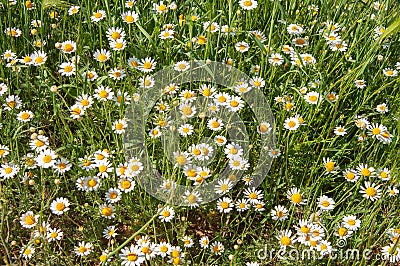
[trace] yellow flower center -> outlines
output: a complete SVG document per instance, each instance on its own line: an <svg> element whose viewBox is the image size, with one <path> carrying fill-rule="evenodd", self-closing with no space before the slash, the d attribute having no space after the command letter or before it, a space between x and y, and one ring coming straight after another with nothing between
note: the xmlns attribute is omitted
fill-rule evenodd
<svg viewBox="0 0 400 266"><path fill-rule="evenodd" d="M107 56L105 54L101 54L99 55L98 55L97 59L101 62L105 61L106 59L107 61Z"/></svg>
<svg viewBox="0 0 400 266"><path fill-rule="evenodd" d="M117 131L118 130L122 130L124 125L122 123L118 123L116 126Z"/></svg>
<svg viewBox="0 0 400 266"><path fill-rule="evenodd" d="M107 91L103 90L99 92L99 96L102 98L107 98L109 94Z"/></svg>
<svg viewBox="0 0 400 266"><path fill-rule="evenodd" d="M374 197L377 193L376 189L372 187L368 187L366 190L366 194L371 197Z"/></svg>
<svg viewBox="0 0 400 266"><path fill-rule="evenodd" d="M348 230L346 228L342 227L338 229L338 235L344 237L342 236L346 236L348 234Z"/></svg>
<svg viewBox="0 0 400 266"><path fill-rule="evenodd" d="M380 128L375 128L373 129L372 130L372 134L375 135L379 135L381 132Z"/></svg>
<svg viewBox="0 0 400 266"><path fill-rule="evenodd" d="M367 177L371 175L371 171L369 169L365 168L363 168L361 172L362 175Z"/></svg>
<svg viewBox="0 0 400 266"><path fill-rule="evenodd" d="M66 45L65 43L64 50L66 52L70 52L74 50L74 49L73 45L72 45L68 43Z"/></svg>
<svg viewBox="0 0 400 266"><path fill-rule="evenodd" d="M227 209L229 206L230 205L226 202L222 202L220 206L221 206L222 209Z"/></svg>
<svg viewBox="0 0 400 266"><path fill-rule="evenodd" d="M333 171L335 167L335 163L331 161L329 163L328 161L325 165L326 170L329 172Z"/></svg>
<svg viewBox="0 0 400 266"><path fill-rule="evenodd" d="M60 202L56 204L55 209L58 211L63 211L65 208L65 204L61 202Z"/></svg>
<svg viewBox="0 0 400 266"><path fill-rule="evenodd" d="M88 182L88 186L92 188L96 186L97 185L97 181L94 179L90 179Z"/></svg>
<svg viewBox="0 0 400 266"><path fill-rule="evenodd" d="M282 245L287 246L291 244L291 239L289 237L285 236L283 236L280 241Z"/></svg>
<svg viewBox="0 0 400 266"><path fill-rule="evenodd" d="M322 206L326 207L330 206L330 202L326 200L324 200L321 202Z"/></svg>
<svg viewBox="0 0 400 266"><path fill-rule="evenodd" d="M46 163L50 163L52 160L52 156L48 155L45 155L43 158L43 162Z"/></svg>
<svg viewBox="0 0 400 266"><path fill-rule="evenodd" d="M113 32L111 36L114 40L116 40L120 38L121 36L119 32Z"/></svg>
<svg viewBox="0 0 400 266"><path fill-rule="evenodd" d="M101 211L101 212L104 216L108 216L112 215L112 209L109 207L108 206L104 207Z"/></svg>
<svg viewBox="0 0 400 266"><path fill-rule="evenodd" d="M295 203L298 204L302 201L302 197L301 194L297 193L296 193L291 196L291 200Z"/></svg>
<svg viewBox="0 0 400 266"><path fill-rule="evenodd" d="M124 189L129 189L131 186L131 182L127 180L123 180L121 183L121 187Z"/></svg>
<svg viewBox="0 0 400 266"><path fill-rule="evenodd" d="M27 215L25 219L25 223L28 225L33 225L36 221L35 222L35 217L31 215Z"/></svg>
<svg viewBox="0 0 400 266"><path fill-rule="evenodd" d="M191 194L187 197L187 201L192 204L196 202L197 201L197 197L193 194Z"/></svg>
<svg viewBox="0 0 400 266"><path fill-rule="evenodd" d="M292 128L296 126L296 122L292 121L289 121L288 124L289 127Z"/></svg>
<svg viewBox="0 0 400 266"><path fill-rule="evenodd" d="M5 169L5 173L8 174L10 174L11 173L13 169L10 167L6 167Z"/></svg>

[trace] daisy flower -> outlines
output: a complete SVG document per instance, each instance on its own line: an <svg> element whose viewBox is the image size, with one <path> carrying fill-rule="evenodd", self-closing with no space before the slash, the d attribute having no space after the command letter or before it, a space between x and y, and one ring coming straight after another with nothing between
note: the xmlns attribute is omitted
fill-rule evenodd
<svg viewBox="0 0 400 266"><path fill-rule="evenodd" d="M184 195L182 197L184 198L184 202L191 208L195 208L199 206L199 202L200 204L202 201L202 197L201 199L199 192L195 191L189 192L191 191L185 191Z"/></svg>
<svg viewBox="0 0 400 266"><path fill-rule="evenodd" d="M180 126L179 125L178 131L181 136L185 137L191 135L193 133L193 129L194 129L192 125L190 124L184 124Z"/></svg>
<svg viewBox="0 0 400 266"><path fill-rule="evenodd" d="M399 189L395 187L389 187L388 189L388 193L390 197L393 197L398 195L399 193Z"/></svg>
<svg viewBox="0 0 400 266"><path fill-rule="evenodd" d="M390 180L390 170L388 168L384 168L382 169L378 169L377 174L378 178L379 178L384 181L386 181Z"/></svg>
<svg viewBox="0 0 400 266"><path fill-rule="evenodd" d="M241 8L242 7L245 10L252 10L256 8L257 8L258 4L256 0L239 0L239 4Z"/></svg>
<svg viewBox="0 0 400 266"><path fill-rule="evenodd" d="M155 251L156 253L163 258L164 258L170 254L172 249L171 245L169 243L163 242L161 242L156 246Z"/></svg>
<svg viewBox="0 0 400 266"><path fill-rule="evenodd" d="M199 241L200 247L204 249L208 248L210 244L210 242L208 236L202 236Z"/></svg>
<svg viewBox="0 0 400 266"><path fill-rule="evenodd" d="M292 188L288 191L287 191L286 195L289 200L290 200L292 204L299 205L305 205L307 201L308 200L303 198L303 193L301 193L299 189L294 187L295 188Z"/></svg>
<svg viewBox="0 0 400 266"><path fill-rule="evenodd" d="M325 240L321 240L317 246L317 251L319 251L320 252L322 256L324 256L331 253L332 251L332 247L330 242Z"/></svg>
<svg viewBox="0 0 400 266"><path fill-rule="evenodd" d="M356 79L355 84L356 87L361 89L366 87L367 85L365 80L357 80Z"/></svg>
<svg viewBox="0 0 400 266"><path fill-rule="evenodd" d="M223 197L222 199L218 199L217 204L217 208L220 213L228 213L233 209L234 205L231 199L227 197Z"/></svg>
<svg viewBox="0 0 400 266"><path fill-rule="evenodd" d="M125 40L123 39L116 39L118 40L114 40L110 41L110 48L114 51L121 51L125 49L126 48L126 44L127 44Z"/></svg>
<svg viewBox="0 0 400 266"><path fill-rule="evenodd" d="M217 185L215 185L215 192L218 194L223 194L227 193L233 188L233 184L228 177L227 179L221 180L219 180Z"/></svg>
<svg viewBox="0 0 400 266"><path fill-rule="evenodd" d="M224 245L220 242L214 242L210 245L210 249L213 254L217 255L221 255L224 251Z"/></svg>
<svg viewBox="0 0 400 266"><path fill-rule="evenodd" d="M0 158L3 158L8 155L10 150L9 151L9 147L4 145L0 145Z"/></svg>
<svg viewBox="0 0 400 266"><path fill-rule="evenodd" d="M372 200L370 201L374 201L380 198L381 196L381 192L380 185L377 185L368 181L364 181L364 186L359 187L361 188L359 192L361 193L363 197Z"/></svg>
<svg viewBox="0 0 400 266"><path fill-rule="evenodd" d="M156 138L161 137L162 133L160 129L161 128L157 126L157 127L154 128L149 131L149 133L148 133L151 138Z"/></svg>
<svg viewBox="0 0 400 266"><path fill-rule="evenodd" d="M381 103L383 104L378 104L376 107L376 111L379 113L383 114L389 112L389 108L388 108L386 103Z"/></svg>
<svg viewBox="0 0 400 266"><path fill-rule="evenodd" d="M29 211L25 213L20 217L20 222L23 227L29 229L35 227L39 219L39 215L33 215L35 214L31 211Z"/></svg>
<svg viewBox="0 0 400 266"><path fill-rule="evenodd" d="M82 117L84 115L85 111L86 110L79 105L80 104L76 104L70 107L70 117L75 118L73 119L78 119Z"/></svg>
<svg viewBox="0 0 400 266"><path fill-rule="evenodd" d="M361 221L354 215L348 215L343 218L343 226L350 230L355 231L356 231L360 228L361 224Z"/></svg>
<svg viewBox="0 0 400 266"><path fill-rule="evenodd" d="M69 208L70 204L68 199L62 197L54 200L52 202L50 206L50 209L52 213L57 215L61 215L69 210Z"/></svg>
<svg viewBox="0 0 400 266"><path fill-rule="evenodd" d="M400 249L397 244L398 243L392 243L387 246L384 246L382 249L382 258L391 262L391 263L395 263L399 261L400 261Z"/></svg>
<svg viewBox="0 0 400 266"><path fill-rule="evenodd" d="M62 76L70 76L75 75L75 64L69 62L65 62L61 64L58 71Z"/></svg>
<svg viewBox="0 0 400 266"><path fill-rule="evenodd" d="M243 148L239 145L233 142L229 143L231 144L226 145L225 149L224 147L224 152L228 158L230 158L236 156L242 156L244 151L243 152Z"/></svg>
<svg viewBox="0 0 400 266"><path fill-rule="evenodd" d="M25 122L29 122L34 116L34 115L31 111L25 110L26 111L22 111L17 114L17 120L18 120L25 123Z"/></svg>
<svg viewBox="0 0 400 266"><path fill-rule="evenodd" d="M0 83L0 96L3 96L8 90L8 88L6 84L2 83Z"/></svg>
<svg viewBox="0 0 400 266"><path fill-rule="evenodd" d="M99 99L97 100L103 101L112 100L114 95L114 93L111 88L103 86L99 86L99 87L95 89L94 98Z"/></svg>
<svg viewBox="0 0 400 266"><path fill-rule="evenodd" d="M175 31L171 29L166 29L162 31L161 31L159 35L158 35L160 39L164 40L167 39L174 39Z"/></svg>
<svg viewBox="0 0 400 266"><path fill-rule="evenodd" d="M63 233L60 229L54 228L49 228L47 231L46 237L49 243L53 241L61 240L62 236L63 238Z"/></svg>
<svg viewBox="0 0 400 266"><path fill-rule="evenodd" d="M229 98L226 103L226 107L227 107L229 111L233 112L237 112L238 111L244 107L244 103L242 99L238 96L233 96Z"/></svg>
<svg viewBox="0 0 400 266"><path fill-rule="evenodd" d="M304 32L304 28L300 25L296 24L290 24L287 26L287 30L289 34L294 35L299 35L303 33Z"/></svg>
<svg viewBox="0 0 400 266"><path fill-rule="evenodd" d="M139 15L134 11L128 11L121 14L122 19L125 23L130 24L137 22L139 19Z"/></svg>
<svg viewBox="0 0 400 266"><path fill-rule="evenodd" d="M90 17L92 22L98 22L104 19L105 17L106 19L106 12L103 10L98 10L94 12L93 13L91 17Z"/></svg>
<svg viewBox="0 0 400 266"><path fill-rule="evenodd" d="M179 72L182 72L187 71L190 67L190 66L189 62L185 61L181 61L177 62L174 66L174 69Z"/></svg>
<svg viewBox="0 0 400 266"><path fill-rule="evenodd" d="M105 198L107 202L111 203L115 203L121 200L121 191L118 189L114 188L110 188L105 194Z"/></svg>
<svg viewBox="0 0 400 266"><path fill-rule="evenodd" d="M166 13L168 10L168 6L162 1L161 0L158 4L156 3L153 4L153 10L155 11L159 14Z"/></svg>
<svg viewBox="0 0 400 266"><path fill-rule="evenodd" d="M112 27L107 29L106 34L107 37L110 42L119 40L123 40L124 39L126 34L122 28L118 28Z"/></svg>
<svg viewBox="0 0 400 266"><path fill-rule="evenodd" d="M20 251L20 253L24 259L30 259L33 255L35 252L35 248L31 247L33 246L27 245L23 247Z"/></svg>
<svg viewBox="0 0 400 266"><path fill-rule="evenodd" d="M39 66L44 65L47 59L47 54L41 51L35 51L31 56L32 61L34 66Z"/></svg>
<svg viewBox="0 0 400 266"><path fill-rule="evenodd" d="M100 206L100 212L101 216L108 219L112 219L115 218L115 208L110 204L103 204L101 205Z"/></svg>
<svg viewBox="0 0 400 266"><path fill-rule="evenodd" d="M375 175L375 169L372 167L370 167L366 164L360 164L356 169L358 174L366 178L370 177Z"/></svg>
<svg viewBox="0 0 400 266"><path fill-rule="evenodd" d="M250 202L248 199L240 199L236 201L235 205L236 209L238 212L242 212L247 210L251 207Z"/></svg>
<svg viewBox="0 0 400 266"><path fill-rule="evenodd" d="M76 51L76 42L74 41L68 40L66 41L65 41L61 43L61 48L60 46L61 51L67 54L70 54Z"/></svg>
<svg viewBox="0 0 400 266"><path fill-rule="evenodd" d="M94 71L89 70L85 72L82 75L82 76L85 80L87 79L89 81L94 81L98 78L98 74Z"/></svg>
<svg viewBox="0 0 400 266"><path fill-rule="evenodd" d="M336 171L338 168L337 166L336 168L335 162L329 158L325 158L324 156L323 161L325 169L325 174L334 174L338 172Z"/></svg>
<svg viewBox="0 0 400 266"><path fill-rule="evenodd" d="M115 228L115 226L107 226L103 231L103 236L105 239L109 239L113 238L118 235L116 232L118 229Z"/></svg>
<svg viewBox="0 0 400 266"><path fill-rule="evenodd" d="M45 150L40 151L39 155L37 156L36 161L39 167L45 168L49 168L53 167L56 161L57 156L55 152L53 150L49 149L45 149Z"/></svg>
<svg viewBox="0 0 400 266"><path fill-rule="evenodd" d="M255 190L257 189L253 187L251 188L247 188L244 192L245 197L253 204L257 202L258 200L262 200L264 195L263 194L261 190Z"/></svg>
<svg viewBox="0 0 400 266"><path fill-rule="evenodd" d="M144 88L150 88L154 87L155 83L155 82L154 78L149 76L145 76L143 79L143 77L139 78L139 87Z"/></svg>
<svg viewBox="0 0 400 266"><path fill-rule="evenodd" d="M323 211L329 211L334 209L335 205L335 201L331 198L328 197L324 195L322 195L322 196L318 198L318 207Z"/></svg>
<svg viewBox="0 0 400 266"><path fill-rule="evenodd" d="M300 125L299 119L295 117L289 117L291 118L287 118L284 122L284 128L285 128L291 131L294 131L298 129Z"/></svg>
<svg viewBox="0 0 400 266"><path fill-rule="evenodd" d="M229 158L229 165L232 170L243 170L243 171L247 170L250 166L247 159L243 158L240 156L233 156Z"/></svg>
<svg viewBox="0 0 400 266"><path fill-rule="evenodd" d="M117 106L124 105L129 105L131 102L132 97L127 93L129 92L123 92L120 90L118 90L117 94L114 98L114 100Z"/></svg>
<svg viewBox="0 0 400 266"><path fill-rule="evenodd" d="M339 136L343 136L347 134L346 129L342 126L339 125L338 127L335 127L334 132L335 135Z"/></svg>
<svg viewBox="0 0 400 266"><path fill-rule="evenodd" d="M217 146L223 146L225 145L227 141L226 137L225 137L221 135L218 135L214 137L214 141Z"/></svg>
<svg viewBox="0 0 400 266"><path fill-rule="evenodd" d="M141 71L145 73L149 73L153 71L154 70L156 65L157 65L157 62L153 59L150 57L148 57L144 59L141 59L139 63L137 68Z"/></svg>
<svg viewBox="0 0 400 266"><path fill-rule="evenodd" d="M189 236L185 236L180 240L183 241L184 245L184 247L190 248L191 247L194 245L193 239Z"/></svg>
<svg viewBox="0 0 400 266"><path fill-rule="evenodd" d="M210 130L215 131L219 131L223 128L224 124L221 119L214 117L216 118L212 118L207 122L207 126Z"/></svg>
<svg viewBox="0 0 400 266"><path fill-rule="evenodd" d="M94 59L99 62L105 62L109 60L111 56L111 54L108 50L104 49L99 49L101 50L96 50L94 54L93 55Z"/></svg>
<svg viewBox="0 0 400 266"><path fill-rule="evenodd" d="M101 183L100 179L97 177L87 176L89 177L85 177L85 179L83 181L83 189L86 191L95 191L100 187Z"/></svg>
<svg viewBox="0 0 400 266"><path fill-rule="evenodd" d="M78 13L80 9L80 7L78 6L72 6L68 9L68 13L70 16Z"/></svg>
<svg viewBox="0 0 400 266"><path fill-rule="evenodd" d="M283 56L277 53L272 53L268 60L268 61L271 65L276 66L282 65L284 61L283 58Z"/></svg>
<svg viewBox="0 0 400 266"><path fill-rule="evenodd" d="M203 23L203 29L212 33L214 33L218 31L219 31L220 27L216 22L207 21Z"/></svg>
<svg viewBox="0 0 400 266"><path fill-rule="evenodd" d="M278 221L284 220L288 218L288 209L281 205L276 205L271 211L271 216L273 220L280 220Z"/></svg>
<svg viewBox="0 0 400 266"><path fill-rule="evenodd" d="M235 44L235 49L240 52L243 53L249 50L249 45L245 42L241 41L243 42L239 42Z"/></svg>
<svg viewBox="0 0 400 266"><path fill-rule="evenodd" d="M388 77L396 77L398 75L398 71L391 68L386 68L383 70L383 74Z"/></svg>
<svg viewBox="0 0 400 266"><path fill-rule="evenodd" d="M179 107L180 112L184 118L189 118L193 117L196 113L196 107L189 104L183 103L185 104L181 104Z"/></svg>
<svg viewBox="0 0 400 266"><path fill-rule="evenodd" d="M113 124L113 129L116 134L124 134L125 132L125 127L126 129L128 125L127 124L127 119L125 118L117 120Z"/></svg>
<svg viewBox="0 0 400 266"><path fill-rule="evenodd" d="M133 190L135 186L135 181L128 177L123 177L125 178L120 178L118 182L118 187L122 192L127 193Z"/></svg>
<svg viewBox="0 0 400 266"><path fill-rule="evenodd" d="M313 91L312 92L308 92L304 97L305 100L310 104L314 104L314 105L319 103L322 99L320 96L321 95L317 92Z"/></svg>
<svg viewBox="0 0 400 266"><path fill-rule="evenodd" d="M343 176L345 177L346 181L353 182L353 183L358 181L356 180L358 180L360 176L356 170L352 169L345 169L347 170L343 171Z"/></svg>
<svg viewBox="0 0 400 266"><path fill-rule="evenodd" d="M293 245L295 242L295 235L292 235L292 231L290 230L282 230L280 231L279 231L276 237L278 240L281 248L285 250L289 247Z"/></svg>
<svg viewBox="0 0 400 266"><path fill-rule="evenodd" d="M93 248L93 245L90 243L86 243L83 241L81 242L79 242L77 246L74 247L74 251L77 256L83 257L88 255L92 252Z"/></svg>
<svg viewBox="0 0 400 266"><path fill-rule="evenodd" d="M167 206L163 208L159 211L159 216L158 218L163 222L171 222L175 215L175 212L173 208L168 206Z"/></svg>

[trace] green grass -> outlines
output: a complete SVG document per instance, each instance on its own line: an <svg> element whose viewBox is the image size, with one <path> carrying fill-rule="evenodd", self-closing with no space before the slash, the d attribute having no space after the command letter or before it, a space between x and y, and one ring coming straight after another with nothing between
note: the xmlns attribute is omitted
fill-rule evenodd
<svg viewBox="0 0 400 266"><path fill-rule="evenodd" d="M35 9L28 11L23 0L11 6L4 0L0 12L0 53L10 50L20 59L36 51L45 51L48 57L43 66L25 65L19 61L11 68L3 57L0 62L0 82L7 85L9 91L0 97L0 145L8 146L10 153L1 159L0 166L9 163L21 166L18 173L11 179L0 178L0 254L5 265L97 265L103 250L115 251L108 265L120 265L119 250L135 243L134 237L147 235L154 244L163 241L182 248L185 261L182 265L229 265L244 265L252 261L264 265L390 265L388 261L380 259L381 249L392 243L387 234L389 228L399 228L399 195L389 198L388 187L399 186L400 78L384 76L383 69L396 69L396 63L400 61L400 9L398 1L380 1L386 9L375 10L373 1L259 1L256 9L248 11L241 8L237 1L176 1L177 9L158 15L153 9L153 1L139 0L132 9L127 8L124 1L35 1ZM131 96L140 91L139 82L146 74L127 65L130 57L153 58L157 63L154 73L179 61L208 60L222 62L231 57L235 67L252 77L259 76L265 80L265 86L261 89L270 104L275 120L276 148L281 151L259 188L264 194L265 211L257 212L253 209L240 213L235 209L227 214L218 213L215 201L196 208L174 207L176 217L169 223L162 223L156 216L157 208L165 205L137 185L132 192L122 194L122 199L113 205L117 214L112 220L100 216L99 205L106 203L105 194L109 188L116 187L119 179L114 171L106 178L102 178L99 190L88 192L78 191L76 184L77 178L97 175L97 170L86 171L81 168L78 159L107 148L114 155L110 161L114 169L126 161L122 135L113 133L113 122L124 117L128 106L117 106L113 100L102 102L93 98L93 104L80 119L71 118L69 109L81 94L93 95L100 85L111 87L115 95L120 91ZM333 234L345 215L356 215L362 225L347 241L345 249L372 250L369 259L350 260L346 258L294 261L274 256L263 259L257 258L257 251L267 245L268 249L279 249L278 232L289 228L294 233L300 219L307 219L318 210L318 198L323 195L334 198L336 208L321 214L327 240L337 249L338 237ZM49 147L72 164L71 170L60 175L50 168L26 169L23 157L29 153L37 154L28 145L33 132L48 137ZM193 184L162 154L164 150L159 139L146 138L145 144L154 163L165 176L181 180L182 184ZM33 233L38 227L27 229L20 226L20 216L28 211L40 215L39 220L63 231L62 241L49 242L41 235L37 238ZM357 115L364 115L370 122L384 125L393 137L389 145L369 136L363 141L358 140L359 135L370 131L357 128L354 121ZM342 171L357 168L361 164L390 169L390 181L382 181L379 177L361 178L355 183L345 181ZM254 115L246 105L238 114L244 122L253 146L250 163L253 167L260 153L260 144ZM329 20L338 23L342 29L338 33L349 46L346 52L332 51L320 31ZM182 151L203 138L217 135L206 128L207 119L195 118L189 121L196 129L193 135L180 141ZM109 27L119 27L125 31L126 48L121 52L111 51L106 34ZM308 53L315 57L316 64L301 67L291 64L289 55L281 51L282 45L291 45L298 55ZM307 104L301 91L303 87L321 94L335 92L339 100L330 103L326 98L318 105ZM299 36L308 38L309 46L295 48L291 41L297 36L289 34L285 27L292 23L302 24L306 31ZM376 202L363 198L360 189L368 180L381 185L382 195ZM220 255L214 255L210 249L202 249L198 241L204 235L223 244L226 250ZM70 77L61 76L58 71L61 64L74 56L79 55L76 74ZM70 210L59 216L51 212L50 205L57 197L65 197L71 202ZM207 32L202 27L206 20L235 29L235 35ZM306 205L294 206L286 196L286 191L297 186L308 201ZM228 164L223 155L223 149L219 148L212 164L214 179ZM269 212L278 204L288 208L288 220L274 221ZM81 241L93 243L93 251L87 256L79 257L74 254L74 248ZM284 129L285 120L297 114L305 120L295 132ZM4 109L7 95L18 95L24 105L18 110ZM235 201L244 197L245 184L241 181L226 195ZM174 24L175 39L162 40L158 37L165 24ZM68 40L77 42L76 53L64 54L56 45ZM138 23L128 24L122 21L121 13L134 9L139 15ZM111 53L110 59L102 64L92 57L96 49L108 49ZM108 71L117 67L124 69L127 75L122 81L116 81L108 77ZM333 159L338 169L336 174L325 174L323 157ZM109 241L102 236L103 230L110 225L116 225L118 235ZM26 124L17 120L17 114L25 109L33 112L34 118ZM284 59L283 65L274 66L267 61L273 53L280 53ZM23 259L19 251L28 245L36 249L30 260ZM106 19L96 23L89 18L100 8L106 12ZM169 259L156 256L143 265L167 265ZM99 77L93 83L82 77L83 72L94 69ZM240 40L249 43L249 51L240 54L234 47ZM17 39L4 33L9 26L19 28L22 33ZM290 110L274 99L280 95L294 104ZM260 30L267 38L263 43L247 32ZM183 236L193 237L194 246L186 249L181 240ZM382 115L376 111L376 106L383 103L388 104L389 112ZM338 125L345 126L347 133L344 137L332 133ZM159 114L154 108L147 122L149 129ZM79 13L70 16L67 11L72 4L80 6ZM207 41L205 45L194 44L193 37L205 36ZM32 34L31 20L40 20L42 25ZM196 91L201 83L191 83L180 87ZM356 88L355 83L358 78L367 82L366 88ZM381 36L375 36L374 29L379 26L387 28ZM172 107L179 96L163 98ZM307 7L313 3L320 9L315 14ZM296 243L291 249L304 250L306 246ZM180 15L186 16L186 21L180 26ZM42 42L41 49L33 44L38 39ZM191 21L190 16L199 15L199 20ZM258 74L253 73L255 64L259 66ZM34 175L22 181L28 173ZM218 87L222 92L231 90ZM50 89L57 85L57 92Z"/></svg>

